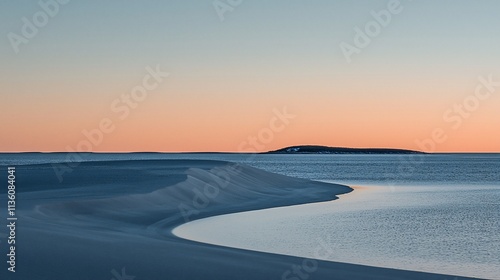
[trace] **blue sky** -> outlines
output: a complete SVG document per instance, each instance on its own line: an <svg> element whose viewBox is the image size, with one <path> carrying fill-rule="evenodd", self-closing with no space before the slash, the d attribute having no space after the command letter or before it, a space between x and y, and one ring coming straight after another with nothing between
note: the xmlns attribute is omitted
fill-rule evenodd
<svg viewBox="0 0 500 280"><path fill-rule="evenodd" d="M1 86L0 94L22 114L41 100L37 97L44 96L45 110L50 110L52 104L63 104L68 108L88 108L79 118L89 120L106 113L110 100L134 85L148 65L160 65L172 74L161 95L152 103L165 104L165 110L174 104L201 119L206 112L201 108L206 101L220 100L264 122L272 108L288 100L289 105L304 115L314 114L314 103L301 106L299 99L315 99L319 108L328 103L359 104L359 110L368 111L376 107L384 107L373 113L388 112L395 115L394 106L400 107L403 115L415 116L422 107L405 107L407 103L425 105L429 117L422 120L425 125L418 133L431 129L442 121L440 115L450 105L460 100L476 86L478 76L498 73L500 41L499 1L461 1L401 0L402 12L393 15L389 24L358 54L353 55L349 64L339 46L343 41L352 45L356 27L363 29L373 18L372 13L387 9L388 1L280 1L246 0L225 14L222 22L212 1L72 1L59 7L58 13L48 21L28 43L19 45L19 53L15 53L8 36L13 33L21 35L24 16L30 20L41 8L38 1L13 1L1 0L0 5L0 34ZM142 114L147 122L161 115L154 105L145 105ZM342 113L327 115L327 108L321 108L322 114L309 121L340 119ZM229 109L214 117L211 121L219 123L235 113ZM300 141L330 142L330 135L318 135L311 139L296 139ZM249 126L234 137L236 143L246 133L259 127ZM75 122L76 129L67 131L76 135L84 126L84 122ZM400 146L410 147L409 139L399 139ZM363 116L358 125L370 125ZM413 139L421 135L411 131ZM384 145L382 139L373 145ZM345 134L350 129L339 127Z"/></svg>

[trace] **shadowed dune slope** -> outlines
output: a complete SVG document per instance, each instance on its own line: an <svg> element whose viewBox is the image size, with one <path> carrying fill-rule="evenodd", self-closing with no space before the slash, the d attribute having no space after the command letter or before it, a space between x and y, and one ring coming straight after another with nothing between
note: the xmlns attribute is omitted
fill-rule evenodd
<svg viewBox="0 0 500 280"><path fill-rule="evenodd" d="M61 182L50 164L19 166L17 170L18 184L18 244L16 274L1 271L1 279L113 279L115 270L121 273L122 268L137 280L151 279L281 279L293 265L300 265L304 259L294 257L249 251L204 244L178 238L171 233L171 229L187 221L222 214L273 207L332 200L339 195L353 190L347 186L317 182L274 174L243 165L218 161L178 160L150 160L144 161L83 162L63 175ZM322 261L318 261L318 269L314 272L313 279L446 279L443 275L430 274Z"/></svg>

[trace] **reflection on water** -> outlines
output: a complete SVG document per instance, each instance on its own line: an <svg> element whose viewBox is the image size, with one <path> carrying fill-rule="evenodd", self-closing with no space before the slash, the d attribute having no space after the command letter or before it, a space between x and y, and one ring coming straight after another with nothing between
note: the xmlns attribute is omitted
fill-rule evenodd
<svg viewBox="0 0 500 280"><path fill-rule="evenodd" d="M408 187L392 189L385 187L376 187L356 190L352 194L343 195L337 201L271 209L226 215L195 221L177 228L174 233L182 237L208 243L260 251L314 258L314 250L320 242L326 242L333 253L329 255L328 260L370 265L494 279L500 275L500 218L500 189L493 187L475 187Z"/></svg>

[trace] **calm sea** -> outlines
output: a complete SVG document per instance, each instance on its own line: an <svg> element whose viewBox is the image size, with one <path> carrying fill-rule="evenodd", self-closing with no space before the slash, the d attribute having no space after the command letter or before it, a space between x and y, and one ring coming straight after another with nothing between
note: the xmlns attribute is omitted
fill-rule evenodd
<svg viewBox="0 0 500 280"><path fill-rule="evenodd" d="M291 176L365 187L343 196L336 201L240 213L199 220L179 229L178 234L200 241L234 247L305 257L314 257L314 251L321 244L327 244L329 251L328 260L397 268L470 276L492 279L500 279L500 154L406 155L254 155L228 154L141 154L90 154L85 156L85 160L196 159L210 159L242 162L268 171ZM0 154L0 165L18 165L38 163L60 162L66 158L67 154Z"/></svg>

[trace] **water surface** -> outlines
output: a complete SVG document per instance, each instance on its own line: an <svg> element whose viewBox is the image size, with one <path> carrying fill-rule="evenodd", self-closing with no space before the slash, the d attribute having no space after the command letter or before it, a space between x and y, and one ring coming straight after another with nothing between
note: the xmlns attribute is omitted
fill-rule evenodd
<svg viewBox="0 0 500 280"><path fill-rule="evenodd" d="M331 252L326 259L336 261L406 269L498 279L500 272L500 154L410 155L253 155L231 154L169 154L137 153L133 154L79 154L80 160L92 161L164 159L192 159L221 160L245 163L268 171L296 177L362 186L367 187L343 196L337 201L255 211L209 218L178 228L176 233L188 238L221 245L305 257L313 257L318 244L326 244ZM0 154L0 165L9 166L43 163L65 163L69 154Z"/></svg>

